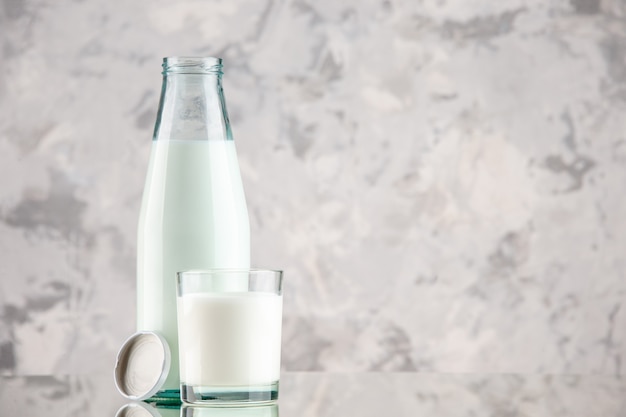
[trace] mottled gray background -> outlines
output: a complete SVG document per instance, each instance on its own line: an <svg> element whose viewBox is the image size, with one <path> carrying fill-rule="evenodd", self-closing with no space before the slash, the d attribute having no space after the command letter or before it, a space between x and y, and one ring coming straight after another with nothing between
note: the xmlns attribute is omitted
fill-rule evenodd
<svg viewBox="0 0 626 417"><path fill-rule="evenodd" d="M167 55L216 55L225 58L225 89L251 215L254 264L282 268L287 272L283 363L287 370L572 373L625 374L626 342L626 2L614 0L283 1L279 0L169 1L1 0L0 13L0 372L10 374L111 372L117 347L134 329L136 226L161 81L160 60Z"/></svg>

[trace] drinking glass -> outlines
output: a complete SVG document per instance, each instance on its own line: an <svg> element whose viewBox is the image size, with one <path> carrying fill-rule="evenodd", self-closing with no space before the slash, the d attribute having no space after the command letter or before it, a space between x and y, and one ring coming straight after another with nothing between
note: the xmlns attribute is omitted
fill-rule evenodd
<svg viewBox="0 0 626 417"><path fill-rule="evenodd" d="M258 403L274 401L278 398L280 367L282 314L282 271L255 269L217 269L178 272L177 278L178 335L180 362L181 398L185 403L222 405L242 403Z"/></svg>

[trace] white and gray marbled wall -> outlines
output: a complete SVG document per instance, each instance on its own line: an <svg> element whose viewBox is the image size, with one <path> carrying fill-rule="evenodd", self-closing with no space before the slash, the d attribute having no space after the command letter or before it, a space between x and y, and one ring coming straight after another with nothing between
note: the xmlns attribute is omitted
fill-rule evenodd
<svg viewBox="0 0 626 417"><path fill-rule="evenodd" d="M283 363L287 370L572 373L626 374L626 2L614 0L285 1L281 0L167 1L1 0L0 15L0 372L11 374L110 372L118 346L134 329L136 226L161 80L160 60L168 55L213 55L225 58L225 88L251 215L254 264L287 270Z"/></svg>

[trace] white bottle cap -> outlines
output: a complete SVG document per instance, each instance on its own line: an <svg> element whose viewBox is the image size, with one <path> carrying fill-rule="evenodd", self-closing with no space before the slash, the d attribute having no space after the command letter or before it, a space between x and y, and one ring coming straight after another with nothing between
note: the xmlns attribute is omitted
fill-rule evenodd
<svg viewBox="0 0 626 417"><path fill-rule="evenodd" d="M118 353L114 374L114 378L117 389L124 397L133 400L141 400L149 398L156 394L162 386L169 372L171 360L170 348L166 340L159 334L152 332L138 332L129 337L123 344Z"/></svg>

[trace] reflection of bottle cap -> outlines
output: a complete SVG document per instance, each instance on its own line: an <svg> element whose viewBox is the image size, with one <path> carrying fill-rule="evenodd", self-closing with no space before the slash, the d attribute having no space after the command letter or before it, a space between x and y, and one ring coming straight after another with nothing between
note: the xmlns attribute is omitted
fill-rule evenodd
<svg viewBox="0 0 626 417"><path fill-rule="evenodd" d="M161 417L160 413L150 406L143 403L129 403L122 406L117 412L115 417Z"/></svg>
<svg viewBox="0 0 626 417"><path fill-rule="evenodd" d="M153 332L138 332L129 337L120 348L115 367L114 378L118 391L128 399L141 400L151 397L159 391L168 375L170 366L171 356L169 346L166 340L158 334Z"/></svg>
<svg viewBox="0 0 626 417"><path fill-rule="evenodd" d="M159 407L142 402L136 402L123 405L117 412L115 417L180 417L179 414L180 406Z"/></svg>

